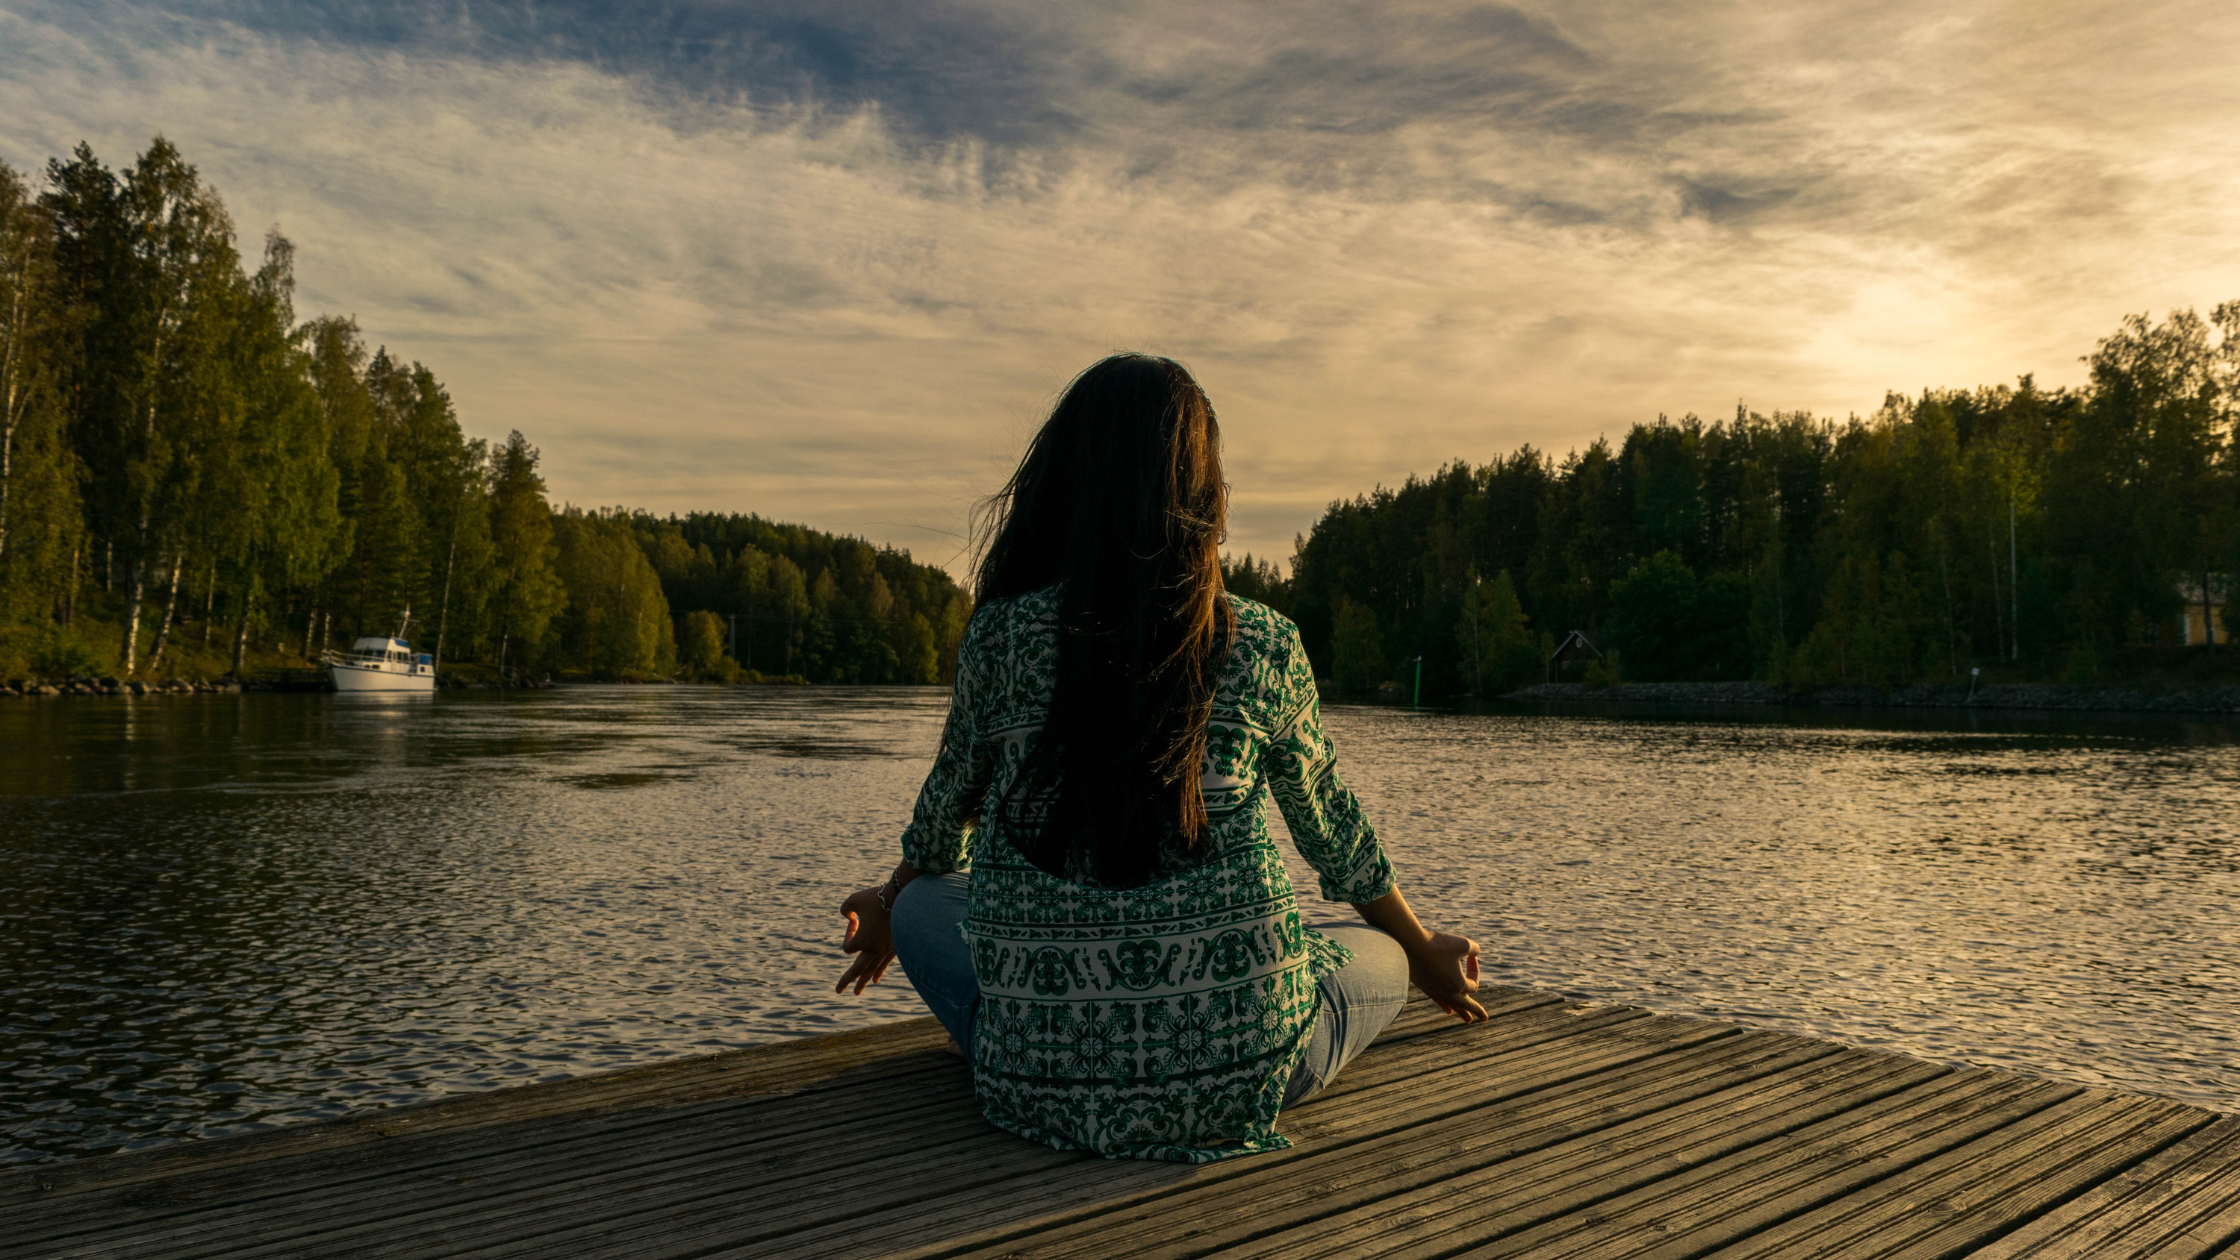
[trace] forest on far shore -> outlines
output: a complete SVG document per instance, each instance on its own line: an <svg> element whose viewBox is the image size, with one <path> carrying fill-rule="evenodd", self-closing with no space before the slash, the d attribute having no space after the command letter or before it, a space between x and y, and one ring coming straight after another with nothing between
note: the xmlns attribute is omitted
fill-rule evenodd
<svg viewBox="0 0 2240 1260"><path fill-rule="evenodd" d="M948 574L888 547L741 514L672 515L550 504L530 441L469 439L435 372L368 345L347 317L296 317L292 246L276 231L245 261L221 199L160 137L126 169L110 170L84 144L33 182L0 164L0 677L209 677L292 663L398 628L449 670L536 677L932 683L947 677L972 604ZM2088 355L2089 381L2075 390L2016 385L1889 395L1874 415L1835 422L1799 412L1663 419L1559 457L1528 447L1331 503L1282 570L1264 558L1224 559L1225 582L1295 618L1320 674L1351 695L1421 678L1424 696L1491 695L1543 680L1762 680L1798 686L1956 681L2181 682L2240 678L2226 635L2240 559L2240 301L2211 312L2128 317Z"/></svg>
<svg viewBox="0 0 2240 1260"><path fill-rule="evenodd" d="M1658 419L1559 458L1527 446L1478 466L1459 459L1434 473L1332 504L1299 542L1288 573L1248 556L1229 567L1229 589L1269 602L1295 618L1319 671L1349 694L1412 681L1420 657L1424 695L1494 694L1559 677L1589 681L1760 680L1800 687L1983 681L2102 683L2240 681L2240 660L2223 627L2240 625L2231 574L2240 570L2240 302L2222 303L2208 319L2183 309L2159 323L2132 315L2092 350L2083 388L2041 391L2027 375L2015 385L1891 395L1873 415L1834 422L1802 413L1759 414L1739 406L1732 420ZM1576 630L1586 637L1560 666L1551 660Z"/></svg>
<svg viewBox="0 0 2240 1260"><path fill-rule="evenodd" d="M451 671L605 678L933 683L946 676L971 605L947 574L888 547L734 513L677 517L549 504L536 450L519 431L496 443L467 437L435 372L368 347L349 318L296 319L290 242L274 232L244 261L223 203L174 147L159 138L126 169L106 168L86 146L49 164L41 187L0 163L0 677L241 677L259 666L298 664L361 636L399 632Z"/></svg>

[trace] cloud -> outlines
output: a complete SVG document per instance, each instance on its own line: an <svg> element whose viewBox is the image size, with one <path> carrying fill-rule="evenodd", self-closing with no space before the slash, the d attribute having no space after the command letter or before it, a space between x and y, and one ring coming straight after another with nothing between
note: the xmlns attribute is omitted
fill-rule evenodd
<svg viewBox="0 0 2240 1260"><path fill-rule="evenodd" d="M1869 410L1887 388L2080 378L2073 361L2124 312L2240 297L2240 143L2230 131L2235 18L2210 4L2032 11L2029 23L1958 19L1939 5L1377 6L1311 1L1277 6L838 5L61 7L0 8L0 158L28 167L84 138L119 162L162 130L223 190L246 231L276 221L298 242L303 310L355 313L371 337L436 368L478 433L520 427L544 447L555 491L581 502L752 509L953 556L970 500L994 486L1055 389L1099 353L1124 346L1174 354L1201 372L1223 417L1238 500L1235 546L1280 554L1331 497L1528 441L1557 451L1664 411Z"/></svg>

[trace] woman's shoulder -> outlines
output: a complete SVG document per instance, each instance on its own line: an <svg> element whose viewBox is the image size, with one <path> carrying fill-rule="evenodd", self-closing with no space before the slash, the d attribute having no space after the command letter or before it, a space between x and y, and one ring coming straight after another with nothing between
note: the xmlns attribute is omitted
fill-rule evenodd
<svg viewBox="0 0 2240 1260"><path fill-rule="evenodd" d="M1055 624L1058 612L1059 587L1054 584L1040 589L985 600L978 603L967 622L966 638L996 635L1023 627Z"/></svg>
<svg viewBox="0 0 2240 1260"><path fill-rule="evenodd" d="M1287 618L1264 605L1232 594L1228 596L1235 618L1235 631L1217 690L1217 703L1240 712L1259 713L1262 720L1279 718L1297 707L1300 676L1304 653L1296 625ZM1305 667L1306 676L1311 677L1311 667Z"/></svg>
<svg viewBox="0 0 2240 1260"><path fill-rule="evenodd" d="M1226 595L1235 617L1236 630L1234 642L1238 647L1287 656L1297 646L1299 633L1294 623L1268 606L1235 594Z"/></svg>

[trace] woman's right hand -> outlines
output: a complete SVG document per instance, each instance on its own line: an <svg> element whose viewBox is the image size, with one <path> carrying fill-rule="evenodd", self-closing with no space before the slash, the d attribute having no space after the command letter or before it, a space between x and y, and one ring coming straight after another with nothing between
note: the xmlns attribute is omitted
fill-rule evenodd
<svg viewBox="0 0 2240 1260"><path fill-rule="evenodd" d="M885 884L861 889L843 901L841 911L848 926L841 950L856 955L836 985L835 993L845 993L851 984L859 996L867 985L878 983L895 958L889 913L880 903Z"/></svg>
<svg viewBox="0 0 2240 1260"><path fill-rule="evenodd" d="M1420 923L1396 884L1375 901L1357 904L1355 908L1369 924L1392 936L1402 947L1409 960L1411 983L1447 1012L1466 1022L1480 1022L1490 1017L1473 995L1478 986L1478 946L1474 941L1458 935L1429 930Z"/></svg>
<svg viewBox="0 0 2240 1260"><path fill-rule="evenodd" d="M1430 930L1414 944L1404 944L1409 961L1411 983L1444 1010L1465 1022L1481 1022L1489 1015L1473 995L1479 986L1478 945L1467 937Z"/></svg>

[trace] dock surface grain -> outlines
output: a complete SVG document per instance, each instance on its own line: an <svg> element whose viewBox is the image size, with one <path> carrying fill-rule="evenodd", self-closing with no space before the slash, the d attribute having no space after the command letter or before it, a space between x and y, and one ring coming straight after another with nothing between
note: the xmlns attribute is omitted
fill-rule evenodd
<svg viewBox="0 0 2240 1260"><path fill-rule="evenodd" d="M2240 1260L2240 1120L2186 1105L1985 1069L1956 1067L1733 1025L1501 988L1482 995L1494 1019L1463 1027L1419 1000L1321 1096L1283 1116L1291 1151L1197 1166L1109 1161L1039 1147L987 1125L974 1107L968 1074L927 1019L145 1152L15 1169L0 1176L0 1254L12 1257L572 1257L641 1260L711 1256L788 1260L1267 1257L1560 1258L1794 1257L2013 1260Z"/></svg>

